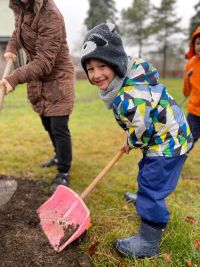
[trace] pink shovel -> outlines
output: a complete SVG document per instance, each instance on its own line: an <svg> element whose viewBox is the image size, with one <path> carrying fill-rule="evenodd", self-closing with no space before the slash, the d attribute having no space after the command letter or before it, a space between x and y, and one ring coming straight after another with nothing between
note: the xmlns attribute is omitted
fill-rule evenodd
<svg viewBox="0 0 200 267"><path fill-rule="evenodd" d="M51 197L38 208L37 212L40 219L40 223L44 232L53 248L58 252L60 252L68 245L76 239L87 230L90 226L90 212L83 200L95 187L97 184L120 158L124 152L124 151L120 149L113 158L98 175L89 186L85 189L83 193L79 196L72 190L65 186L60 185Z"/></svg>

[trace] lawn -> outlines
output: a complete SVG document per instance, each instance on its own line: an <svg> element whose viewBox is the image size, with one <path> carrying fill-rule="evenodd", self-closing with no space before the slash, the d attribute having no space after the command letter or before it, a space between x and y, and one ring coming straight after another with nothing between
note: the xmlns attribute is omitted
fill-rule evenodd
<svg viewBox="0 0 200 267"><path fill-rule="evenodd" d="M94 267L107 267L116 266L123 267L144 266L149 267L175 266L200 266L200 203L199 199L200 185L199 165L200 161L200 145L197 144L185 163L177 189L168 199L168 206L171 212L171 219L162 238L159 255L153 259L137 260L130 260L122 258L116 253L113 245L116 239L132 235L137 232L139 225L139 219L133 206L125 202L123 196L126 191L138 190L136 178L138 168L137 164L143 154L138 150L132 150L129 155L124 155L85 200L91 212L92 226L89 230L81 246L82 250L90 252ZM97 90L86 80L76 82L76 100L73 113L70 119L70 126L73 144L73 163L71 173L71 188L79 194L84 190L87 185L91 182L111 159L124 142L125 136L115 121L111 111L107 110L99 99ZM14 93L6 96L3 109L0 116L0 147L1 151L0 164L0 174L29 179L41 179L50 182L56 173L56 169L42 169L39 165L53 155L52 147L46 132L42 128L38 115L32 111L31 107L26 98L26 88L24 84L18 87ZM179 104L183 100L182 91L182 80L169 79L161 82L166 84L170 92ZM183 108L186 113L184 102Z"/></svg>

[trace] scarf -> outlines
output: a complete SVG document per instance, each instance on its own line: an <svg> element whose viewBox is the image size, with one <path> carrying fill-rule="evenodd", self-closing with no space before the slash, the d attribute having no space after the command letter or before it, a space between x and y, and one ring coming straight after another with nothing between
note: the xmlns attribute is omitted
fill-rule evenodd
<svg viewBox="0 0 200 267"><path fill-rule="evenodd" d="M130 57L128 57L128 61L126 75L122 78L116 75L115 77L109 85L107 89L105 90L100 90L99 93L99 97L103 100L105 104L108 109L111 109L115 98L116 98L117 94L122 86L127 75L130 71L135 60Z"/></svg>

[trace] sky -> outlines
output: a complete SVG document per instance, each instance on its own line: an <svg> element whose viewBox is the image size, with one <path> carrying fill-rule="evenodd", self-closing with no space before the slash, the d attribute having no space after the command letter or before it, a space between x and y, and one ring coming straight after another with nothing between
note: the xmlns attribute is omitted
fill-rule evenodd
<svg viewBox="0 0 200 267"><path fill-rule="evenodd" d="M55 0L56 3L64 17L66 26L68 43L71 50L76 50L79 46L83 39L85 34L85 28L83 24L86 17L89 6L88 0ZM177 6L176 11L178 16L182 18L180 25L184 27L188 27L190 18L194 15L195 12L193 7L199 0L177 0ZM130 7L133 0L115 0L116 6L119 12L124 8ZM151 0L152 3L156 5L160 3L160 0Z"/></svg>

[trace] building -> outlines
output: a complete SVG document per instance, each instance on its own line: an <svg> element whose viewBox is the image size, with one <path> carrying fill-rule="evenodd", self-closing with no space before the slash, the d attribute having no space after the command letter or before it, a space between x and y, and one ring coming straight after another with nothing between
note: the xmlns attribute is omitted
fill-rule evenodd
<svg viewBox="0 0 200 267"><path fill-rule="evenodd" d="M4 70L5 62L3 56L7 43L13 31L14 27L14 19L13 12L9 9L8 4L9 6L9 0L1 0L0 9L0 16L1 20L0 27L0 73L2 78L3 68Z"/></svg>

